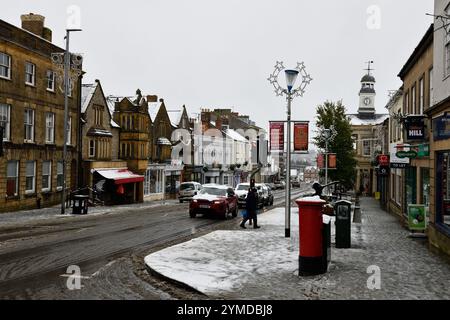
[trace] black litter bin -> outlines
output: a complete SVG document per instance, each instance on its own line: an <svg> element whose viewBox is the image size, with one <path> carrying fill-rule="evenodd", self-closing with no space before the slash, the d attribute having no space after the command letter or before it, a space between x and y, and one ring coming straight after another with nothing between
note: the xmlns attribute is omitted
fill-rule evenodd
<svg viewBox="0 0 450 320"><path fill-rule="evenodd" d="M336 219L335 223L336 231L336 248L351 248L351 201L342 200L335 203L335 215Z"/></svg>
<svg viewBox="0 0 450 320"><path fill-rule="evenodd" d="M85 195L75 195L73 198L73 214L83 215L88 213L88 202L89 196Z"/></svg>

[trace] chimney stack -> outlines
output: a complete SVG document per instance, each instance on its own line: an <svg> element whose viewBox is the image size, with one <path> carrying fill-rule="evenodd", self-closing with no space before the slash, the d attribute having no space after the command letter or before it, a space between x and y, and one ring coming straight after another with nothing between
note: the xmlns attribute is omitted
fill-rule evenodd
<svg viewBox="0 0 450 320"><path fill-rule="evenodd" d="M26 30L50 42L52 41L52 32L49 28L44 27L45 17L41 15L30 13L31 14L27 14L21 15L22 27L22 29Z"/></svg>

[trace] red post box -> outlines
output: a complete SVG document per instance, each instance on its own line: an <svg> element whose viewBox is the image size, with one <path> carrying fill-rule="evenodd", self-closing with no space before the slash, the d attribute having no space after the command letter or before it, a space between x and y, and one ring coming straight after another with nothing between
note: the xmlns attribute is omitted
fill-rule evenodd
<svg viewBox="0 0 450 320"><path fill-rule="evenodd" d="M328 257L327 253L324 249L326 243L323 217L323 208L326 202L318 197L311 198L298 199L296 202L299 208L299 231L300 235L299 270L299 276L305 276L316 275L326 273L328 265L327 261Z"/></svg>

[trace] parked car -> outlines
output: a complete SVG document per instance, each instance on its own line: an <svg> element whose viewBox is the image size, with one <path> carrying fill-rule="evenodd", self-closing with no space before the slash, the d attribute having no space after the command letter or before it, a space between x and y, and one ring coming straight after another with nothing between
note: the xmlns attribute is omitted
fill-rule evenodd
<svg viewBox="0 0 450 320"><path fill-rule="evenodd" d="M292 187L295 188L300 188L300 181L298 180L293 180L292 183Z"/></svg>
<svg viewBox="0 0 450 320"><path fill-rule="evenodd" d="M199 193L202 189L202 185L200 183L194 182L183 182L185 183L181 183L178 196L179 202L182 203L187 200L191 201L193 197Z"/></svg>
<svg viewBox="0 0 450 320"><path fill-rule="evenodd" d="M238 200L233 188L216 184L206 184L198 194L194 196L190 204L189 213L191 218L195 218L197 214L209 214L220 217L223 219L227 218L230 213L233 217L237 217L238 211Z"/></svg>
<svg viewBox="0 0 450 320"><path fill-rule="evenodd" d="M238 198L238 205L241 209L246 207L246 200L249 188L250 188L250 183L242 183L236 186L235 192ZM263 208L264 204L264 196L262 188L262 185L258 184L255 185L255 186L258 192L258 202L257 207L259 208Z"/></svg>
<svg viewBox="0 0 450 320"><path fill-rule="evenodd" d="M272 190L276 190L277 189L275 184L273 183L266 183L267 186Z"/></svg>

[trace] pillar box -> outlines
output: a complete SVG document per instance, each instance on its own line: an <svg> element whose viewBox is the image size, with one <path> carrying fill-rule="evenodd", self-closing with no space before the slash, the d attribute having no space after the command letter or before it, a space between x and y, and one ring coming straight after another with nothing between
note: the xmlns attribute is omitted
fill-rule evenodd
<svg viewBox="0 0 450 320"><path fill-rule="evenodd" d="M320 199L320 197L311 197L297 200L296 202L299 208L299 228L300 238L299 267L299 276L308 276L322 274L327 272L329 255L328 252L328 233L329 225L324 224L323 213L323 208L326 203L326 201Z"/></svg>

